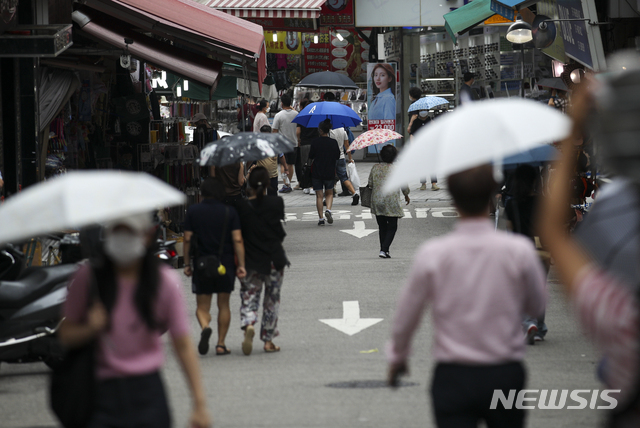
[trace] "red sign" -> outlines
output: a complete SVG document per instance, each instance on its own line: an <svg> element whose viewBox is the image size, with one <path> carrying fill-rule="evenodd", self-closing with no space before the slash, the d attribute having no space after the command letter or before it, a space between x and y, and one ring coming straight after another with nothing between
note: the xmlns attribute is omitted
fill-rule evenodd
<svg viewBox="0 0 640 428"><path fill-rule="evenodd" d="M372 119L368 120L368 130L379 129L385 129L395 131L395 123L396 121L392 119L376 120Z"/></svg>
<svg viewBox="0 0 640 428"><path fill-rule="evenodd" d="M327 0L323 5L321 9L320 20L320 26L354 26L354 13L353 0Z"/></svg>
<svg viewBox="0 0 640 428"><path fill-rule="evenodd" d="M304 70L306 74L330 70L330 49L331 51L330 37L328 33L321 33L319 34L303 34L304 58L305 66ZM313 43L314 37L318 37L318 43Z"/></svg>

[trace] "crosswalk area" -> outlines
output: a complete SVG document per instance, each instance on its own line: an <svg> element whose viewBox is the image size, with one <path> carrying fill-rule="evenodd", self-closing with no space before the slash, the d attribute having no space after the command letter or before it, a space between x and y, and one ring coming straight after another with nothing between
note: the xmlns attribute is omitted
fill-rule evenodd
<svg viewBox="0 0 640 428"><path fill-rule="evenodd" d="M424 219L429 217L438 218L453 218L459 216L454 207L416 207L412 208L404 209L404 219ZM332 210L333 218L337 220L363 220L374 219L374 215L372 214L370 209L365 209L355 208L353 209L336 209ZM294 222L298 221L307 222L317 222L318 218L318 212L313 210L302 212L285 212L285 222Z"/></svg>

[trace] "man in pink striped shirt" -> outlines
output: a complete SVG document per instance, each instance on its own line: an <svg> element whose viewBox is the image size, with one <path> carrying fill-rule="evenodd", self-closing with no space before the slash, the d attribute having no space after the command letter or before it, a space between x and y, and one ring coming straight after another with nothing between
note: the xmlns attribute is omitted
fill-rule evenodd
<svg viewBox="0 0 640 428"><path fill-rule="evenodd" d="M524 389L525 373L522 363L526 344L521 322L525 315L536 316L542 312L545 302L545 274L532 242L525 237L495 231L488 217L490 199L496 187L491 166L485 165L452 175L448 179L449 189L461 217L453 232L427 242L418 250L409 277L399 300L393 325L391 340L387 347L390 385L395 385L398 376L406 372L411 340L426 307L430 304L435 333L433 352L437 364L431 389L436 422L439 428L454 428L477 427L480 420L484 420L489 428L507 427L512 428L523 427L525 413L520 409L490 408L494 390L502 390L506 395L510 391Z"/></svg>

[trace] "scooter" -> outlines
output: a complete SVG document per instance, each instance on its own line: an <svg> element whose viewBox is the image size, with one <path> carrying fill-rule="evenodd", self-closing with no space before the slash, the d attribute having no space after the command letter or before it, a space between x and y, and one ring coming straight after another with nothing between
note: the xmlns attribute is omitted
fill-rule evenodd
<svg viewBox="0 0 640 428"><path fill-rule="evenodd" d="M68 282L79 266L78 264L66 264L44 267L32 267L22 270L24 256L13 247L7 246L0 254L0 260L6 264L6 269L0 271L0 362L20 363L42 361L52 367L62 359L63 351L56 338L56 334L62 322L60 317L61 307L66 298Z"/></svg>

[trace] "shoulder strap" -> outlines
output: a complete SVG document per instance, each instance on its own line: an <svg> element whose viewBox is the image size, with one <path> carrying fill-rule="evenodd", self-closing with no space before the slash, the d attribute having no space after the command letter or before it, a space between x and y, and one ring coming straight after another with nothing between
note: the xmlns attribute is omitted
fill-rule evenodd
<svg viewBox="0 0 640 428"><path fill-rule="evenodd" d="M223 225L222 237L221 238L219 252L219 258L221 258L223 254L224 244L225 239L226 235L226 231L228 222L229 212L229 207L225 205L225 217Z"/></svg>

